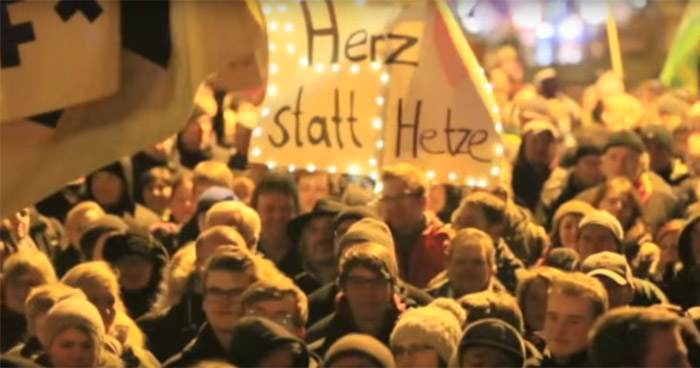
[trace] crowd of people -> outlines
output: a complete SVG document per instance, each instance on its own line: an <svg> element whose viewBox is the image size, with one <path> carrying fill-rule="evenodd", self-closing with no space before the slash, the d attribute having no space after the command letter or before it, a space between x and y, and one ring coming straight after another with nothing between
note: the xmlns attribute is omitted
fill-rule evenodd
<svg viewBox="0 0 700 368"><path fill-rule="evenodd" d="M505 48L488 71L505 121L503 179L484 188L430 182L422 169L406 163L384 167L377 183L368 178L322 172L275 170L246 162L250 128L236 122L238 116L250 120L252 105L217 92L201 98L183 130L161 143L99 169L2 221L2 267L0 333L2 366L99 367L700 367L700 103L698 97L648 81L629 91L613 73L604 73L585 91L580 104L564 94L555 70L545 68L526 84L514 53Z"/></svg>

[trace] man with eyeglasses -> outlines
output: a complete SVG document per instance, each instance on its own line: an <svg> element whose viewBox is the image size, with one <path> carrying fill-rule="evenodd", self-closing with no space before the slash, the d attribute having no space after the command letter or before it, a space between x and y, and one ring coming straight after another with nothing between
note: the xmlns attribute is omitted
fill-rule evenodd
<svg viewBox="0 0 700 368"><path fill-rule="evenodd" d="M243 315L241 304L241 297L246 288L258 279L258 268L256 264L256 258L245 249L231 246L223 246L216 249L207 262L202 276L203 296L202 308L206 316L206 322L200 329L197 337L186 346L182 352L168 359L164 365L166 367L177 367L190 366L204 359L225 359L235 325Z"/></svg>
<svg viewBox="0 0 700 368"><path fill-rule="evenodd" d="M396 284L398 268L392 255L386 247L375 243L362 243L349 247L340 259L340 274L338 281L341 292L338 297L335 311L330 315L316 323L309 329L306 340L311 343L310 348L320 355L324 355L333 343L345 335L352 333L361 333L371 335L388 346L389 338L397 319L404 307L398 302L399 298L396 292Z"/></svg>
<svg viewBox="0 0 700 368"><path fill-rule="evenodd" d="M381 178L383 187L383 194L381 198L381 207L384 218L391 230L396 246L396 253L401 279L419 288L424 288L432 278L445 268L445 248L450 236L436 215L426 216L427 202L427 181L424 173L415 166L403 163L384 168Z"/></svg>
<svg viewBox="0 0 700 368"><path fill-rule="evenodd" d="M245 316L254 316L263 317L277 323L296 336L303 339L305 335L305 327L308 315L308 304L306 296L292 281L285 278L280 278L275 280L259 281L249 286L241 297L241 302L243 310Z"/></svg>

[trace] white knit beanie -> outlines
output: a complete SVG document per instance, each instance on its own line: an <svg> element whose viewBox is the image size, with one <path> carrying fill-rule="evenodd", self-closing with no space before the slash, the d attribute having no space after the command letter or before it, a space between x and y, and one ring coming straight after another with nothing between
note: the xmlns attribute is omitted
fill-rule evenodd
<svg viewBox="0 0 700 368"><path fill-rule="evenodd" d="M85 299L79 298L69 298L61 301L56 304L48 311L45 321L38 332L38 337L43 347L48 350L55 338L63 331L68 328L74 327L86 330L96 338L95 344L97 349L101 349L104 340L105 332L105 328L101 317L95 306Z"/></svg>
<svg viewBox="0 0 700 368"><path fill-rule="evenodd" d="M434 348L441 359L446 363L450 362L450 358L457 346L461 337L461 326L455 314L437 305L432 305L408 310L401 315L390 337L390 344L393 348L397 340L408 339L417 339Z"/></svg>
<svg viewBox="0 0 700 368"><path fill-rule="evenodd" d="M611 231L611 232L618 242L618 243L622 243L624 236L624 231L622 226L615 216L605 211L601 210L596 210L591 212L590 212L582 218L578 226L578 230L582 229L586 226L592 224L599 225L606 228Z"/></svg>

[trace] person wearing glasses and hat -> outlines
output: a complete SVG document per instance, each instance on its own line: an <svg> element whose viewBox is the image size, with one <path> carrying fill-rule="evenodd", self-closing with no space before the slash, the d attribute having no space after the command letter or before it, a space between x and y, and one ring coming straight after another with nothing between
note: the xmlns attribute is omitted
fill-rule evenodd
<svg viewBox="0 0 700 368"><path fill-rule="evenodd" d="M311 211L295 218L287 224L287 232L291 242L297 246L302 255L304 271L296 276L294 280L304 293L309 294L326 284L333 282L337 274L337 270L334 253L333 218L342 211L345 206L337 200L330 198L323 198L316 202Z"/></svg>

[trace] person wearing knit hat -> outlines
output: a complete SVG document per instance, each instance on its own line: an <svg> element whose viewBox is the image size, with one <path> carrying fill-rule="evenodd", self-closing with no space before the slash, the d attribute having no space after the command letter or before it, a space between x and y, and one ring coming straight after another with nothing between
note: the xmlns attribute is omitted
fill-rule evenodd
<svg viewBox="0 0 700 368"><path fill-rule="evenodd" d="M662 125L657 124L648 126L643 129L642 134L649 156L649 165L651 170L660 176L671 186L675 187L691 177L688 167L679 159L675 157L674 139L671 131Z"/></svg>
<svg viewBox="0 0 700 368"><path fill-rule="evenodd" d="M351 225L365 218L372 218L380 220L380 218L370 207L362 205L356 206L347 206L339 213L334 217L332 225L334 232L334 240L337 242L341 236L345 234Z"/></svg>
<svg viewBox="0 0 700 368"><path fill-rule="evenodd" d="M48 312L38 331L38 336L52 367L96 367L105 341L105 327L99 312L90 302L81 298L69 298L56 303Z"/></svg>
<svg viewBox="0 0 700 368"><path fill-rule="evenodd" d="M456 367L525 367L525 347L523 339L515 329L499 319L485 319L473 323L467 327L460 341L457 354L454 356Z"/></svg>
<svg viewBox="0 0 700 368"><path fill-rule="evenodd" d="M237 198L232 190L226 187L220 186L211 186L202 192L198 197L195 211L191 218L183 225L178 236L178 240L179 244L185 244L188 242L196 240L200 233L205 230L206 224L206 213L214 204L225 201L237 200Z"/></svg>
<svg viewBox="0 0 700 368"><path fill-rule="evenodd" d="M396 365L391 352L388 348L375 338L369 335L361 334L348 334L336 341L328 350L324 357L324 367L328 368L355 367L395 368Z"/></svg>
<svg viewBox="0 0 700 368"><path fill-rule="evenodd" d="M585 259L589 256L593 254L605 251L609 251L619 253L623 253L622 244L624 237L624 232L622 226L616 218L608 212L600 210L595 210L586 215L579 223L579 229L577 241L577 249L581 259Z"/></svg>
<svg viewBox="0 0 700 368"><path fill-rule="evenodd" d="M353 245L369 242L384 246L395 260L394 241L388 226L374 215L359 210L353 213L340 213L335 219L338 226L336 230L336 240L333 245L337 263L345 251ZM308 321L311 326L334 311L336 296L339 291L337 283L331 283L323 286L309 296L309 317ZM396 287L404 302L410 305L424 305L432 301L432 297L422 290L399 279L398 278ZM352 223L339 237L339 232L348 222ZM362 215L366 217L354 217Z"/></svg>
<svg viewBox="0 0 700 368"><path fill-rule="evenodd" d="M390 337L390 345L397 367L446 367L461 337L461 326L458 320L452 312L444 309L437 305L431 305L406 311L400 317ZM459 305L453 302L459 309Z"/></svg>

